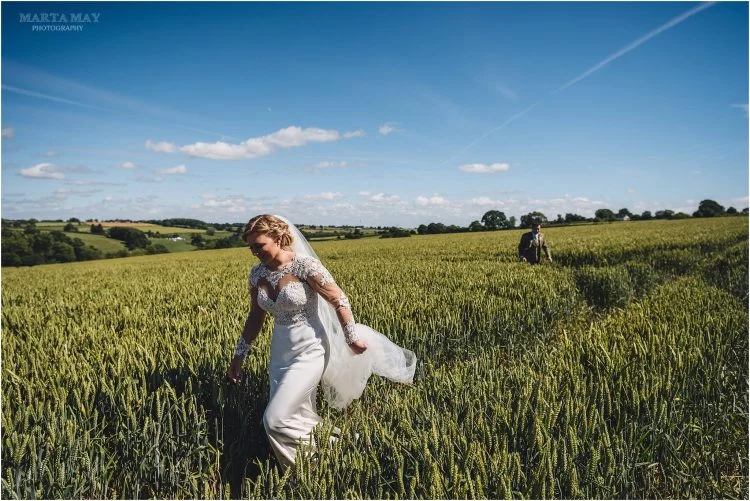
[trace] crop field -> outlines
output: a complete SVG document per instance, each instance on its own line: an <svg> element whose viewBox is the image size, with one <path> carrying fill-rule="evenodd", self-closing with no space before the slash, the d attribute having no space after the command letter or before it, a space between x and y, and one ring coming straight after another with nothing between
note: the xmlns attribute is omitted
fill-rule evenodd
<svg viewBox="0 0 750 501"><path fill-rule="evenodd" d="M81 240L86 244L94 247L106 253L109 252L115 252L120 251L126 248L123 242L121 241L109 238L103 235L97 235L86 232L71 232L65 234L71 238L77 238Z"/></svg>
<svg viewBox="0 0 750 501"><path fill-rule="evenodd" d="M32 498L741 498L748 498L748 221L746 217L620 223L544 229L556 264L532 266L516 262L516 248L522 230L315 243L316 251L351 300L356 319L382 332L420 357L414 385L398 385L373 376L362 398L340 412L319 401L318 409L326 424L316 429L316 452L299 454L295 468L279 471L260 422L268 399L268 362L272 322L268 320L245 363L246 376L240 384L228 385L224 376L249 306L247 276L256 259L244 248L2 270L2 498ZM339 440L331 445L327 439L333 425L341 429Z"/></svg>

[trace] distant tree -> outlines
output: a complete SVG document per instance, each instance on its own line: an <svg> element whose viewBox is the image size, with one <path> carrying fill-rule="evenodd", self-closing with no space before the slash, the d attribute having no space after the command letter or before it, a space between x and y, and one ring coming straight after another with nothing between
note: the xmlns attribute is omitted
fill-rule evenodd
<svg viewBox="0 0 750 501"><path fill-rule="evenodd" d="M63 233L61 232L50 232L46 233L38 232L32 236L31 245L34 254L44 256L48 254L55 240L61 241L55 233Z"/></svg>
<svg viewBox="0 0 750 501"><path fill-rule="evenodd" d="M191 240L191 244L197 247L202 247L205 245L205 241L202 235L197 233L192 235Z"/></svg>
<svg viewBox="0 0 750 501"><path fill-rule="evenodd" d="M469 230L473 232L479 231L483 231L485 228L480 221L476 220L474 222L473 220L469 226Z"/></svg>
<svg viewBox="0 0 750 501"><path fill-rule="evenodd" d="M572 223L577 222L586 221L586 217L577 214L571 213L566 213L565 217L564 219L565 223Z"/></svg>
<svg viewBox="0 0 750 501"><path fill-rule="evenodd" d="M557 217L554 222L556 224L564 224L565 222L565 220L561 214L558 214Z"/></svg>
<svg viewBox="0 0 750 501"><path fill-rule="evenodd" d="M423 235L427 234L427 226L424 224L420 224L418 228L417 227L417 232L419 235Z"/></svg>
<svg viewBox="0 0 750 501"><path fill-rule="evenodd" d="M24 234L31 234L38 233L39 230L37 228L35 223L29 222L24 228Z"/></svg>
<svg viewBox="0 0 750 501"><path fill-rule="evenodd" d="M595 219L598 221L613 221L616 219L616 215L609 209L604 208L596 210L595 215Z"/></svg>
<svg viewBox="0 0 750 501"><path fill-rule="evenodd" d="M343 236L347 239L358 239L362 238L363 234L359 228L355 228L352 232L348 232Z"/></svg>
<svg viewBox="0 0 750 501"><path fill-rule="evenodd" d="M87 246L81 239L77 238L72 238L73 246L77 261L83 261L99 259L103 258L102 252L98 249L92 246Z"/></svg>
<svg viewBox="0 0 750 501"><path fill-rule="evenodd" d="M742 214L747 215L750 213L750 208L747 208L747 207L742 210Z"/></svg>
<svg viewBox="0 0 750 501"><path fill-rule="evenodd" d="M731 206L726 210L726 214L736 215L738 213L737 209L732 206Z"/></svg>
<svg viewBox="0 0 750 501"><path fill-rule="evenodd" d="M162 244L157 243L155 244L151 244L146 247L145 248L145 253L150 255L154 254L169 253L169 251L167 247Z"/></svg>
<svg viewBox="0 0 750 501"><path fill-rule="evenodd" d="M116 226L108 229L108 235L112 238L118 240L123 241L128 249L131 250L138 248L145 248L150 244L149 240L145 233L138 229L127 227L120 227Z"/></svg>
<svg viewBox="0 0 750 501"><path fill-rule="evenodd" d="M427 233L430 234L441 234L446 232L446 228L444 224L442 223L429 223L427 226Z"/></svg>
<svg viewBox="0 0 750 501"><path fill-rule="evenodd" d="M58 262L62 263L76 261L76 255L73 246L67 243L58 241L52 244L49 254L50 259L54 262Z"/></svg>
<svg viewBox="0 0 750 501"><path fill-rule="evenodd" d="M693 217L712 217L719 216L725 213L725 208L713 200L707 199L700 202L699 206L697 211L693 213Z"/></svg>
<svg viewBox="0 0 750 501"><path fill-rule="evenodd" d="M532 225L532 223L546 224L548 221L546 217L543 213L536 211L521 216L520 223L520 228L530 228Z"/></svg>
<svg viewBox="0 0 750 501"><path fill-rule="evenodd" d="M640 219L645 220L651 220L652 218L652 213L649 211L645 211L641 214Z"/></svg>
<svg viewBox="0 0 750 501"><path fill-rule="evenodd" d="M411 233L409 230L401 228L396 227L392 227L387 229L381 234L380 238L397 238L410 237Z"/></svg>
<svg viewBox="0 0 750 501"><path fill-rule="evenodd" d="M64 227L63 231L68 232L77 232L78 230L78 225L72 222L68 222Z"/></svg>
<svg viewBox="0 0 750 501"><path fill-rule="evenodd" d="M690 217L689 215L683 212L678 212L672 216L672 219L685 219Z"/></svg>
<svg viewBox="0 0 750 501"><path fill-rule="evenodd" d="M516 224L516 218L515 216L511 216L508 220L508 225L506 226L510 229L515 228Z"/></svg>
<svg viewBox="0 0 750 501"><path fill-rule="evenodd" d="M672 219L674 215L674 211L670 210L660 210L655 213L654 216L655 219Z"/></svg>
<svg viewBox="0 0 750 501"><path fill-rule="evenodd" d="M72 217L67 220L67 222L72 223L81 223L81 222L78 218Z"/></svg>
<svg viewBox="0 0 750 501"><path fill-rule="evenodd" d="M127 249L121 249L116 251L106 253L105 256L107 258L120 258L127 257L130 255Z"/></svg>
<svg viewBox="0 0 750 501"><path fill-rule="evenodd" d="M104 235L107 233L106 232L101 224L91 224L90 227L90 233L98 235Z"/></svg>
<svg viewBox="0 0 750 501"><path fill-rule="evenodd" d="M507 227L507 217L503 212L495 210L490 210L483 215L481 221L487 231L492 231Z"/></svg>
<svg viewBox="0 0 750 501"><path fill-rule="evenodd" d="M200 220L195 219L183 218L171 218L173 219L157 220L149 220L145 222L164 226L179 227L201 229L205 229L208 227L207 223Z"/></svg>
<svg viewBox="0 0 750 501"><path fill-rule="evenodd" d="M206 230L206 235L211 236L215 235L216 229L212 227L208 227Z"/></svg>
<svg viewBox="0 0 750 501"><path fill-rule="evenodd" d="M617 213L617 217L620 219L624 219L625 217L630 218L632 218L633 214L626 208L621 208Z"/></svg>
<svg viewBox="0 0 750 501"><path fill-rule="evenodd" d="M29 258L35 253L31 247L29 240L25 235L18 232L10 232L10 234L3 234L2 245L2 253L1 260L3 266L20 266L27 265Z"/></svg>
<svg viewBox="0 0 750 501"><path fill-rule="evenodd" d="M218 248L228 248L245 247L247 246L246 242L242 239L240 235L232 235L217 239L216 242L221 242L221 247L215 247Z"/></svg>

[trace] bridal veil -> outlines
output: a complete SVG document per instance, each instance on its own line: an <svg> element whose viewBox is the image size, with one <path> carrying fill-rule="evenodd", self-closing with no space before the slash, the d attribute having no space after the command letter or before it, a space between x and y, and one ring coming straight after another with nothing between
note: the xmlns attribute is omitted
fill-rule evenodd
<svg viewBox="0 0 750 501"><path fill-rule="evenodd" d="M413 381L416 365L416 355L411 351L401 347L390 341L386 336L363 324L356 323L356 335L366 343L368 348L364 353L357 355L346 344L342 327L339 322L334 309L328 302L318 298L318 314L324 328L328 349L322 382L325 399L334 407L342 409L354 400L360 397L371 374L376 374L396 382L409 383ZM287 223L293 237L292 250L299 256L308 256L318 259L316 253L296 226L282 216L275 216Z"/></svg>

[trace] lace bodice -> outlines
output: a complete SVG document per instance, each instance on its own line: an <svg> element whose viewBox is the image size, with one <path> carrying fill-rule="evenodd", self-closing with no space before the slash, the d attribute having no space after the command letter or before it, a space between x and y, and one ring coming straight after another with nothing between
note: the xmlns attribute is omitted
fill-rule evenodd
<svg viewBox="0 0 750 501"><path fill-rule="evenodd" d="M305 256L299 257L295 256L291 262L277 270L272 270L262 263L255 266L250 273L249 284L251 288L257 288L258 303L261 308L274 316L275 322L279 324L291 324L299 322L307 322L311 315L315 315L317 311L318 294L308 283L308 278L313 279L318 286L324 287L335 283L331 275L318 259Z"/></svg>

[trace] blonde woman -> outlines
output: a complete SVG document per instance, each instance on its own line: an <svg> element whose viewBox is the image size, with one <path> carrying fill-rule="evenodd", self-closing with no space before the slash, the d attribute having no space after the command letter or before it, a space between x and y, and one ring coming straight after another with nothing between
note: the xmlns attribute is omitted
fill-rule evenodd
<svg viewBox="0 0 750 501"><path fill-rule="evenodd" d="M322 380L325 398L335 407L342 408L360 396L371 373L375 373L399 382L412 383L417 359L411 351L398 347L381 334L355 321L349 301L297 228L282 217L265 214L251 218L242 235L250 250L260 261L251 271L249 279L251 307L227 374L235 382L240 379L243 360L261 329L268 312L274 317L270 362L270 400L263 417L263 423L273 450L283 468L294 464L298 445L309 441L312 429L321 421L316 409L316 393L318 385Z"/></svg>

